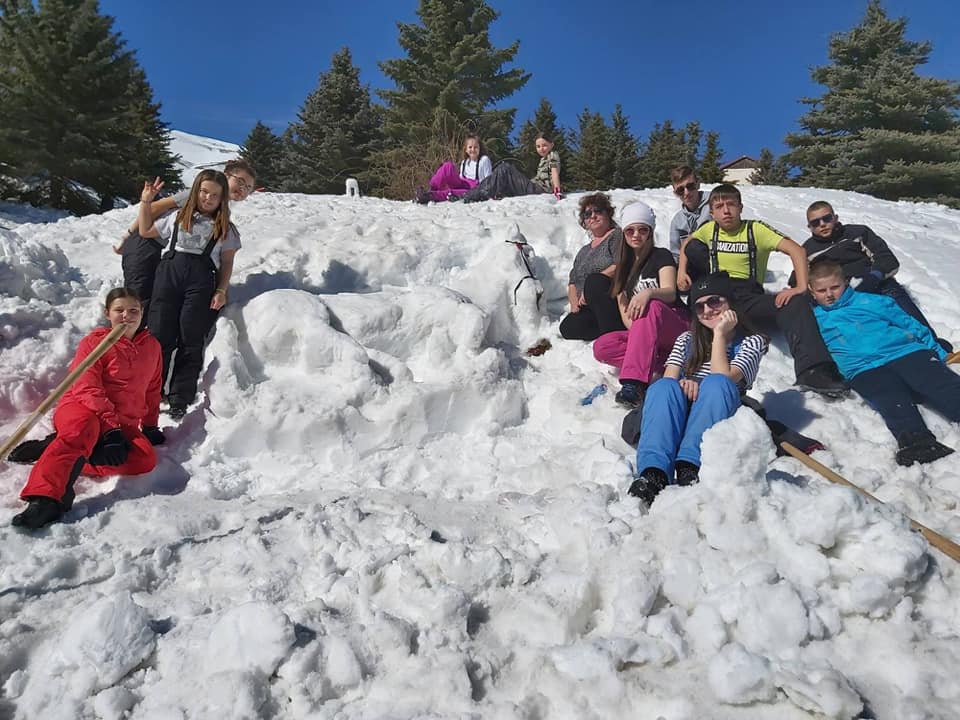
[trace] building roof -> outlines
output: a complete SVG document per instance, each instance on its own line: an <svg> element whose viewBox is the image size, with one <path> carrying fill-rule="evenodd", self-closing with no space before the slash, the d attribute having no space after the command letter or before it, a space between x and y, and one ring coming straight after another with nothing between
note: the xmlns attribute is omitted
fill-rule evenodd
<svg viewBox="0 0 960 720"><path fill-rule="evenodd" d="M737 169L754 169L759 167L759 162L749 156L744 155L731 162L724 165L719 168L723 171Z"/></svg>

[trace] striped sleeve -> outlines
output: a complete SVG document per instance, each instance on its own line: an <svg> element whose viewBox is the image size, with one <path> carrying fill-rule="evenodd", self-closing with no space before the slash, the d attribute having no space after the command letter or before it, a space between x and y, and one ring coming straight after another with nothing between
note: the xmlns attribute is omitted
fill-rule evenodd
<svg viewBox="0 0 960 720"><path fill-rule="evenodd" d="M743 374L744 378L741 384L745 389L750 389L756 378L762 357L767 351L768 344L763 336L755 334L744 338L739 345L730 363L732 367L738 368Z"/></svg>
<svg viewBox="0 0 960 720"><path fill-rule="evenodd" d="M690 331L684 331L677 339L664 365L674 365L682 370L685 364L687 354L687 350L692 337Z"/></svg>

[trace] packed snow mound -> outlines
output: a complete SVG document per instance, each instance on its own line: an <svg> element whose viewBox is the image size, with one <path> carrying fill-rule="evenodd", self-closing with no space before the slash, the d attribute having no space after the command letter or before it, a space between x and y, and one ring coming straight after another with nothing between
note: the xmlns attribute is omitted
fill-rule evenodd
<svg viewBox="0 0 960 720"><path fill-rule="evenodd" d="M368 198L258 194L231 209L242 234L229 300L207 349L201 397L178 426L169 426L156 471L142 477L79 481L77 503L62 523L29 537L8 527L27 468L0 465L4 507L0 529L0 716L139 719L227 717L742 718L950 718L960 700L960 580L955 566L911 530L904 514L959 540L960 476L949 459L903 470L893 462L894 443L876 414L856 398L833 404L792 390L793 368L782 338L775 338L753 392L773 417L825 443L817 458L887 502L882 507L818 478L792 458L778 458L765 425L745 408L705 434L700 485L667 489L646 513L627 493L635 454L619 437L622 414L609 391L585 407L578 402L596 386L618 382L584 343L563 341L557 334L572 258L586 239L576 220L577 195L423 206ZM121 280L119 258L110 251L135 209L44 225L18 225L1 236L4 314L24 318L0 353L0 420L7 435L62 377L79 338L99 321L104 293ZM903 263L899 274L942 337L960 339L951 286L960 271L960 213L933 205L883 202L849 192L745 188L745 217L760 218L802 241L805 207L818 198L832 202L843 220L867 223L889 242ZM676 202L669 190L611 192L616 207L638 198L653 206L662 247ZM940 441L960 448L960 428L925 413ZM790 260L771 258L767 288L784 286ZM524 351L543 337L553 345L542 357Z"/></svg>
<svg viewBox="0 0 960 720"><path fill-rule="evenodd" d="M169 130L169 149L172 154L180 156L180 160L177 164L181 171L181 179L185 186L190 187L197 174L202 170L207 169L223 170L225 163L239 156L240 146L232 143L196 135L177 130Z"/></svg>

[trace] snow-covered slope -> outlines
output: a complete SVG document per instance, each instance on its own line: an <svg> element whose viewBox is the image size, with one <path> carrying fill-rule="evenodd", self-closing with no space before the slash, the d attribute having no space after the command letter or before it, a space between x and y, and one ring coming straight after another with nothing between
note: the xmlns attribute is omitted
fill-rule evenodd
<svg viewBox="0 0 960 720"><path fill-rule="evenodd" d="M181 169L181 175L184 185L189 187L198 173L202 170L210 168L222 170L227 161L237 158L239 154L240 146L232 143L196 135L176 130L170 130L170 152L181 156L181 161L177 164Z"/></svg>
<svg viewBox="0 0 960 720"><path fill-rule="evenodd" d="M600 382L616 383L586 345L557 337L568 269L584 237L575 220L576 198L525 197L482 204L425 206L366 198L258 194L233 209L243 236L230 301L207 353L202 400L168 435L157 470L147 476L80 482L78 502L64 522L30 537L9 527L27 468L0 464L0 716L59 718L670 718L951 718L960 706L960 578L957 567L910 530L902 512L960 541L960 474L952 457L924 467L898 468L892 440L876 415L855 398L833 404L792 390L792 365L779 338L763 362L755 391L774 416L827 444L816 457L890 504L882 509L813 475L792 458L776 458L766 430L749 410L707 432L701 484L666 490L646 515L627 494L634 455L618 436L622 414L608 392L586 407L578 401ZM101 298L122 276L110 246L134 215L129 209L98 216L1 230L0 428L6 437L61 378L79 338L97 323ZM803 239L803 209L816 198L831 200L844 220L868 223L895 247L908 285L942 336L960 340L953 285L960 274L960 213L932 205L882 202L855 193L746 187L746 212ZM535 249L548 312L541 315L510 236L515 221ZM677 201L664 191L613 191L615 205L642 198L655 208L661 245ZM926 416L942 442L960 448L960 427ZM522 350L542 336L554 344L542 357L526 357ZM777 255L769 288L783 286L789 265Z"/></svg>

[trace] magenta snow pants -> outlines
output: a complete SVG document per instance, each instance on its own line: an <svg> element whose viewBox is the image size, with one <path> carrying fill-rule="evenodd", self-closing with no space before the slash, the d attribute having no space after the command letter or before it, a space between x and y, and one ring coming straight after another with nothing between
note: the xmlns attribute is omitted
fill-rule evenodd
<svg viewBox="0 0 960 720"><path fill-rule="evenodd" d="M430 181L430 199L437 202L446 201L450 195L461 196L478 184L476 180L466 178L459 176L459 167L451 161L446 161L436 171Z"/></svg>
<svg viewBox="0 0 960 720"><path fill-rule="evenodd" d="M648 304L644 315L634 320L629 330L606 333L595 340L593 344L594 357L599 361L619 368L621 381L626 379L649 383L657 376L662 374L665 362L678 336L691 328L685 309L673 307L657 299L651 299Z"/></svg>

